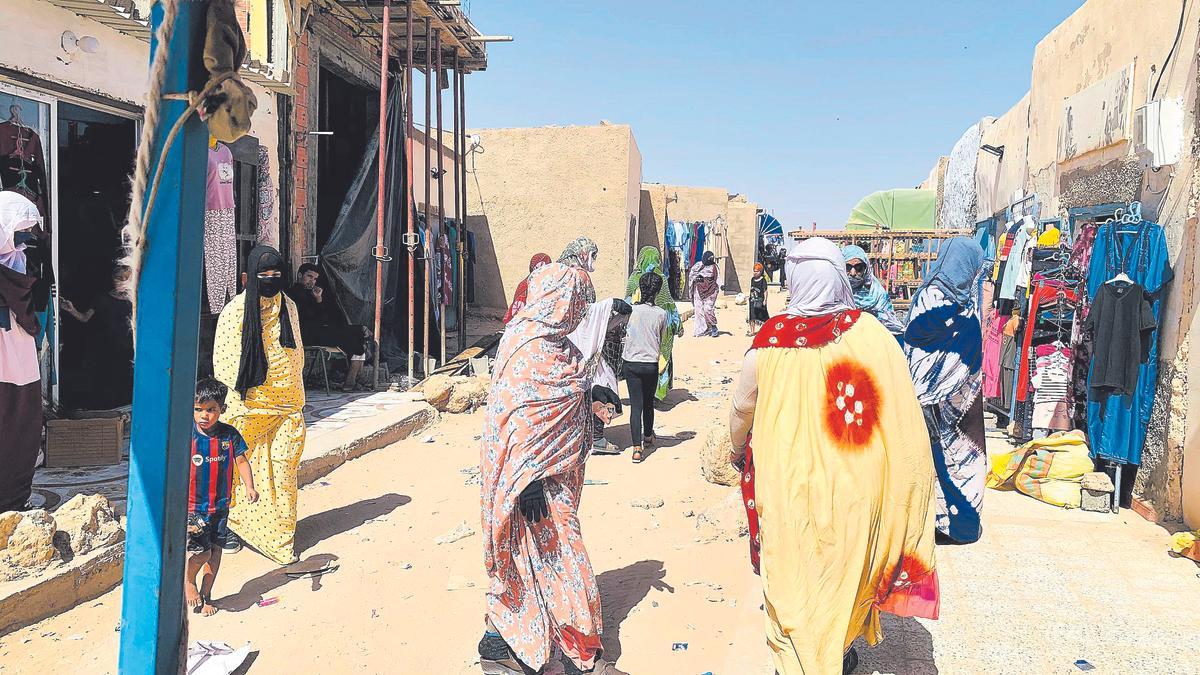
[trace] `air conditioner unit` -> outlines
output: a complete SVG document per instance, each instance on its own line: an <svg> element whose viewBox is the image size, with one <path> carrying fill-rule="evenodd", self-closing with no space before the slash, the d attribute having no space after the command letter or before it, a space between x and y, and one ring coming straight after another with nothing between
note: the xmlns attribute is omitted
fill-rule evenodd
<svg viewBox="0 0 1200 675"><path fill-rule="evenodd" d="M1143 158L1143 162L1149 167L1154 168L1176 164L1181 158L1183 146L1183 129L1184 115L1182 105L1177 99L1152 101L1134 111L1133 126L1134 152Z"/></svg>

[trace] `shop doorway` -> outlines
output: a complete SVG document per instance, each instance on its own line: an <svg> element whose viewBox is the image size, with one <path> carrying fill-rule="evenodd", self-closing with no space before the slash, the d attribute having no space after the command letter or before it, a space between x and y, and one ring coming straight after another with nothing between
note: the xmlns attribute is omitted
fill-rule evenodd
<svg viewBox="0 0 1200 675"><path fill-rule="evenodd" d="M359 85L338 75L335 71L322 67L320 71L320 83L318 129L322 134L317 136L319 147L317 162L317 196L316 251L323 250L332 232L339 212L363 160L363 154L378 128L379 91Z"/></svg>
<svg viewBox="0 0 1200 675"><path fill-rule="evenodd" d="M128 324L129 303L112 297L114 270L121 251L120 231L129 205L129 180L135 160L137 133L136 120L60 101L57 106L57 165L58 217L54 232L57 254L57 277L59 302L68 301L87 321L62 310L59 344L59 401L67 409L110 409L130 404L132 397L132 340Z"/></svg>

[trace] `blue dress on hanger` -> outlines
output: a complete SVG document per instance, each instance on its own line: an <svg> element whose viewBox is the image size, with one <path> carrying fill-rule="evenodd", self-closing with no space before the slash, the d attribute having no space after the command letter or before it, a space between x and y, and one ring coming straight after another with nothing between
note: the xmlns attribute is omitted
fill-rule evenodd
<svg viewBox="0 0 1200 675"><path fill-rule="evenodd" d="M1087 289L1089 299L1093 300L1101 286L1122 271L1143 288L1153 297L1152 310L1157 323L1165 296L1164 287L1173 279L1163 227L1156 223L1142 221L1138 227L1111 222L1098 229L1089 269ZM1149 359L1139 367L1138 382L1133 396L1108 395L1104 402L1089 399L1087 406L1088 433L1092 456L1139 466L1157 386L1158 366L1158 340L1161 332L1156 328L1150 342ZM1121 228L1136 228L1136 232L1118 233ZM1089 393L1091 377L1089 372Z"/></svg>

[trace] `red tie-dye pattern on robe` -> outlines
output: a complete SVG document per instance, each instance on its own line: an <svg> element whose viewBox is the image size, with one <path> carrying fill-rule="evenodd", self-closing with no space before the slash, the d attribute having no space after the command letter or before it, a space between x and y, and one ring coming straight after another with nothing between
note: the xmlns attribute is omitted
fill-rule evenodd
<svg viewBox="0 0 1200 675"><path fill-rule="evenodd" d="M482 525L489 584L486 612L495 628L524 663L537 670L547 663L556 645L582 669L590 669L600 648L601 616L599 590L583 543L578 516L585 462L591 443L591 426L586 394L587 378L581 353L566 337L579 325L586 311L586 291L592 285L585 271L554 262L534 271L529 277L527 305L508 326L499 345L481 443ZM542 480L551 514L536 524L529 524L516 508L520 492L534 480Z"/></svg>
<svg viewBox="0 0 1200 675"><path fill-rule="evenodd" d="M861 415L862 410L876 409L881 395L869 374L847 361L831 365L827 378L827 397L823 404L826 427L833 441L845 450L851 451L867 442L877 425ZM879 610L906 617L937 619L940 612L940 592L936 570L917 556L907 555L882 573L876 592L875 603ZM858 321L862 311L851 310L818 317L791 317L767 322L756 336L751 349L788 348L820 348L838 339ZM756 575L761 573L761 533L755 499L755 467L751 437L747 445L742 474L741 490L747 515L751 567ZM847 390L846 382L858 383L856 388Z"/></svg>

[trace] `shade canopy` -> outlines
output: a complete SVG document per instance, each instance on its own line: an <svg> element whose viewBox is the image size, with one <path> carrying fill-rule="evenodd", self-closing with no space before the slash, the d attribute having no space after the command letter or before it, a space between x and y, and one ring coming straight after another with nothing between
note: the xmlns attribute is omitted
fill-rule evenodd
<svg viewBox="0 0 1200 675"><path fill-rule="evenodd" d="M913 189L894 189L872 193L859 202L852 210L846 226L847 229L874 229L878 226L884 229L923 230L935 229L936 191Z"/></svg>
<svg viewBox="0 0 1200 675"><path fill-rule="evenodd" d="M772 215L765 213L760 213L758 216L758 230L761 235L782 235L784 231L780 222Z"/></svg>

